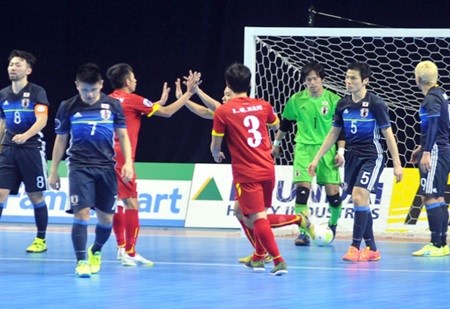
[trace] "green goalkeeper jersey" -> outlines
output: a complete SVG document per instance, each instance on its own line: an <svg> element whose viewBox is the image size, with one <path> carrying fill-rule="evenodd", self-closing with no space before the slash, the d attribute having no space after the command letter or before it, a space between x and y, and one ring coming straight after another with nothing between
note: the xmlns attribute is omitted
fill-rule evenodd
<svg viewBox="0 0 450 309"><path fill-rule="evenodd" d="M290 97L286 104L282 114L283 118L292 121L296 121L297 127L297 131L295 139L295 143L312 144L322 144L322 143L329 132L332 125L334 115L337 103L340 99L338 95L325 89L320 97L311 97L307 89L297 93Z"/></svg>

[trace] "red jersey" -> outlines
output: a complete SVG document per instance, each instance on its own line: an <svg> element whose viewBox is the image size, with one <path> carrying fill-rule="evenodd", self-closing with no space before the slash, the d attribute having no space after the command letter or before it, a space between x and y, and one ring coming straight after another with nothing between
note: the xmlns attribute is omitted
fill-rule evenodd
<svg viewBox="0 0 450 309"><path fill-rule="evenodd" d="M238 183L264 180L268 180L274 178L274 163L271 153L271 143L266 124L275 124L278 120L271 105L267 101L246 97L238 97L228 101L217 109L214 114L213 127L212 135L224 137L230 151L233 175L234 181Z"/></svg>
<svg viewBox="0 0 450 309"><path fill-rule="evenodd" d="M138 95L118 90L116 90L110 94L110 96L120 101L122 106L126 121L127 130L132 148L132 158L134 162L139 132L141 124L141 119L142 115L146 115L149 117L155 113L159 109L159 105L153 103L149 100ZM116 154L116 159L119 163L123 162L123 157L119 141L116 135L114 147Z"/></svg>

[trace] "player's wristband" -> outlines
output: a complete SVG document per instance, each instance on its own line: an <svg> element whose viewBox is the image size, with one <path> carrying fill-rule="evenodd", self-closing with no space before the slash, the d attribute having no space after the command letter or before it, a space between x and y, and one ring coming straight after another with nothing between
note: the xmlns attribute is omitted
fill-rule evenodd
<svg viewBox="0 0 450 309"><path fill-rule="evenodd" d="M281 140L279 140L275 139L273 143L274 146L279 147L281 146Z"/></svg>
<svg viewBox="0 0 450 309"><path fill-rule="evenodd" d="M337 153L342 156L344 156L345 152L345 148L338 148Z"/></svg>

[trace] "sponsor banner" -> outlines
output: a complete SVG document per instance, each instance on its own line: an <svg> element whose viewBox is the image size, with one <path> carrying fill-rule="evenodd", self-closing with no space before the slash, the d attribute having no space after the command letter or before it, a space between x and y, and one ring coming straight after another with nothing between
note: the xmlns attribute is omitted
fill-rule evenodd
<svg viewBox="0 0 450 309"><path fill-rule="evenodd" d="M194 164L171 164L149 163L136 163L136 172L138 176L138 198L141 223L142 226L157 226L184 227L194 167ZM60 176L66 176L61 178L61 189L58 191L50 190L44 193L46 202L49 209L49 223L71 223L73 220L73 216L64 212L69 207L68 184L67 173L64 165L60 164ZM2 221L7 222L26 222L30 223L34 222L33 208L22 186L19 191L18 195L9 197L3 212ZM91 223L96 222L95 217L95 212L91 211Z"/></svg>
<svg viewBox="0 0 450 309"><path fill-rule="evenodd" d="M192 185L191 197L186 222L186 227L234 228L239 228L240 225L234 216L233 206L234 202L234 189L232 183L231 166L227 165L207 164L196 164ZM276 166L276 182L272 201L273 205L267 212L278 214L293 214L295 201L295 186L292 182L292 166ZM375 193L371 195L371 210L374 221L374 228L378 231L384 231L390 202L393 180L393 170L387 167L381 176L379 184ZM315 223L327 223L329 218L328 204L324 187L313 184L309 202L311 215ZM353 227L353 206L350 195L343 193L343 208L339 225L339 231L351 231Z"/></svg>

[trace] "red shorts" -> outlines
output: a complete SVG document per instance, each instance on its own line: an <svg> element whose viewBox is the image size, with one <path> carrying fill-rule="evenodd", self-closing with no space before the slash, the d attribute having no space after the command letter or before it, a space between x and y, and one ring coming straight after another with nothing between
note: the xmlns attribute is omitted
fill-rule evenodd
<svg viewBox="0 0 450 309"><path fill-rule="evenodd" d="M122 178L121 175L121 170L122 166L117 163L115 168L116 176L118 184L118 198L121 199L132 198L136 198L138 197L137 188L136 177L136 173L133 165L134 176L133 177L129 182L125 183Z"/></svg>
<svg viewBox="0 0 450 309"><path fill-rule="evenodd" d="M275 183L275 179L270 179L272 180L267 180L251 182L239 183L235 183L237 198L243 213L246 216L256 213L266 211L266 207L267 208L272 206L272 196Z"/></svg>

